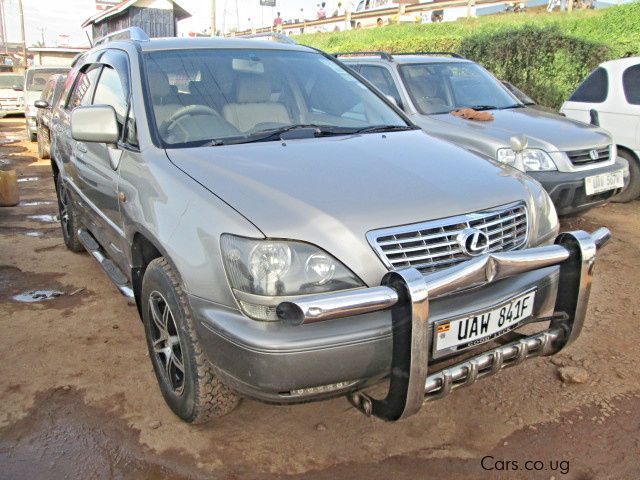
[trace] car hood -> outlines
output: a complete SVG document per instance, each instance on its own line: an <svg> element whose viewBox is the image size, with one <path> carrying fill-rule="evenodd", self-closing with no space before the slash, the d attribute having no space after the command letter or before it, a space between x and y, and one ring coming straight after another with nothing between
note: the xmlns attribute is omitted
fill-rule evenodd
<svg viewBox="0 0 640 480"><path fill-rule="evenodd" d="M369 230L442 218L501 205L520 200L529 202L529 180L511 168L498 165L444 141L434 139L420 130L394 133L358 135L222 146L167 150L168 157L176 166L231 206L248 219L267 237L296 239L316 244L341 260L367 282L378 283L384 268L367 243L366 234Z"/></svg>
<svg viewBox="0 0 640 480"><path fill-rule="evenodd" d="M550 152L590 148L607 145L611 143L610 135L603 129L552 113L529 107L522 108L499 110L491 110L495 120L485 122L463 119L450 114L444 114L434 115L430 117L438 121L464 129L465 135L469 135L471 131L483 136L492 137L499 141L503 146L508 146L510 138L514 135L523 134L528 137L530 146L544 149Z"/></svg>

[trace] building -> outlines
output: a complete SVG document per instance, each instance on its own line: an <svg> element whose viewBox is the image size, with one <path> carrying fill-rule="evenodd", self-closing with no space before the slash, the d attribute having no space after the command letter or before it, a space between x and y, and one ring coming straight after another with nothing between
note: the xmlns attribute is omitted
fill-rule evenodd
<svg viewBox="0 0 640 480"><path fill-rule="evenodd" d="M119 3L120 3L119 0L95 0L96 11L102 12L114 6Z"/></svg>
<svg viewBox="0 0 640 480"><path fill-rule="evenodd" d="M32 65L36 66L40 65L51 66L70 66L74 58L87 49L84 47L29 47L27 50L29 54L33 57Z"/></svg>
<svg viewBox="0 0 640 480"><path fill-rule="evenodd" d="M127 0L119 3L106 10L98 12L82 24L83 28L91 27L92 36L94 40L119 30L132 27L138 27L142 29L151 37L172 37L177 35L177 22L184 19L191 17L190 13L180 6L175 0Z"/></svg>

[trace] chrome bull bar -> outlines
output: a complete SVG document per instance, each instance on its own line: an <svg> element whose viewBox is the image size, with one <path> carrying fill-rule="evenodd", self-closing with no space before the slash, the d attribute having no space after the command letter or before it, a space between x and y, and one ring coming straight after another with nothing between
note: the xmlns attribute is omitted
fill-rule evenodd
<svg viewBox="0 0 640 480"><path fill-rule="evenodd" d="M378 287L308 296L279 304L276 311L281 320L292 325L298 325L382 310L391 309L393 330L390 381L388 393L384 399L375 399L363 392L352 393L351 399L354 405L366 414L393 421L415 414L426 400L441 398L455 389L511 366L519 364L528 358L555 354L575 340L582 330L589 297L596 253L612 236L607 228L601 228L591 234L581 231L561 233L552 245L516 251L485 254L449 268L425 276L413 267L387 273ZM554 315L547 330L501 346L428 375L431 340L429 333L429 299L448 293L492 282L553 265L560 265L560 275Z"/></svg>

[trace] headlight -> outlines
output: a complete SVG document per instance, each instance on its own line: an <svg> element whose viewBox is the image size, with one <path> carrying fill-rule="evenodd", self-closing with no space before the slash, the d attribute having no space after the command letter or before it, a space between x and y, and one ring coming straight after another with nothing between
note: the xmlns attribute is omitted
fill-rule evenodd
<svg viewBox="0 0 640 480"><path fill-rule="evenodd" d="M284 240L251 239L224 233L221 237L221 249L226 272L233 291L244 313L257 320L278 320L275 307L282 301L282 297L321 293L365 286L350 270L332 256L315 246L301 242Z"/></svg>
<svg viewBox="0 0 640 480"><path fill-rule="evenodd" d="M521 152L516 153L512 148L505 148L497 150L497 161L508 164L522 171L548 171L557 170L557 167L551 158L545 151L538 149L525 149Z"/></svg>
<svg viewBox="0 0 640 480"><path fill-rule="evenodd" d="M532 180L528 187L531 194L532 211L531 220L531 225L532 229L529 244L531 246L536 246L549 245L553 243L559 231L559 222L555 207L549 195L539 184L535 184Z"/></svg>

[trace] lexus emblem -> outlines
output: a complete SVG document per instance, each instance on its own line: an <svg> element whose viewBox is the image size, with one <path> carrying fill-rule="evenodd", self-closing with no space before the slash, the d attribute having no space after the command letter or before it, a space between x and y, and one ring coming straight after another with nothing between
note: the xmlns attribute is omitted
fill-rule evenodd
<svg viewBox="0 0 640 480"><path fill-rule="evenodd" d="M489 248L489 238L487 234L480 230L475 228L465 228L458 238L458 242L463 252L464 253L470 256L477 256L487 252Z"/></svg>
<svg viewBox="0 0 640 480"><path fill-rule="evenodd" d="M595 161L599 159L599 154L597 150L595 149L593 149L589 151L589 155L591 159L591 160Z"/></svg>

